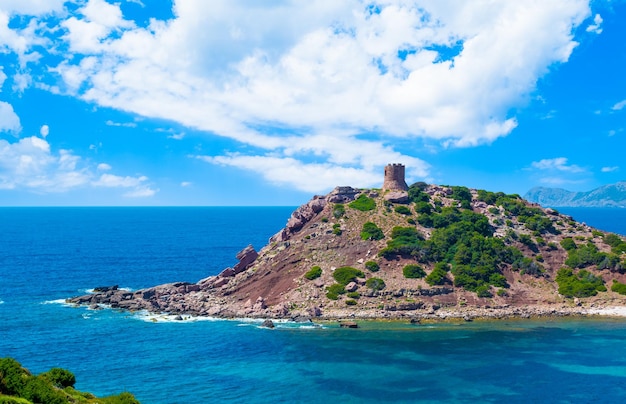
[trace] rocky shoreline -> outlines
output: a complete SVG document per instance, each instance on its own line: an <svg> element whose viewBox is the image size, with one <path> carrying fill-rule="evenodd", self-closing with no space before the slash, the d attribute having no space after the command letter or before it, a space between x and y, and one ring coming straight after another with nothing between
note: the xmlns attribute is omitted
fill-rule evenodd
<svg viewBox="0 0 626 404"><path fill-rule="evenodd" d="M298 322L318 322L351 320L380 321L396 320L417 323L424 321L456 321L557 318L568 317L626 317L626 307L596 302L586 305L574 300L571 304L551 304L497 307L427 307L409 310L366 309L362 310L338 309L291 311L266 307L261 298L256 301L241 308L236 307L203 291L194 284L182 282L162 285L133 292L121 289L116 286L95 288L93 293L67 299L67 303L79 306L86 306L95 310L107 308L132 312L143 311L156 315L168 315L182 321L184 317L199 318L204 317L224 319L261 319L282 320Z"/></svg>

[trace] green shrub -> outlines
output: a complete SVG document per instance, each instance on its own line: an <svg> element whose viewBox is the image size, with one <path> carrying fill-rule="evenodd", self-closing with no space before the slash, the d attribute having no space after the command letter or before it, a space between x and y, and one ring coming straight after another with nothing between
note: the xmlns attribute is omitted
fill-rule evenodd
<svg viewBox="0 0 626 404"><path fill-rule="evenodd" d="M415 203L415 211L420 214L428 214L432 213L432 207L430 203L426 201L423 201Z"/></svg>
<svg viewBox="0 0 626 404"><path fill-rule="evenodd" d="M370 211L376 209L376 203L374 199L370 198L364 194L360 194L359 197L348 205L350 207L362 211Z"/></svg>
<svg viewBox="0 0 626 404"><path fill-rule="evenodd" d="M346 293L344 285L340 284L334 284L326 288L327 290L326 296L330 299L333 300L337 300L339 296L339 295L344 294Z"/></svg>
<svg viewBox="0 0 626 404"><path fill-rule="evenodd" d="M321 220L322 223L327 223L329 221L328 217L322 217Z"/></svg>
<svg viewBox="0 0 626 404"><path fill-rule="evenodd" d="M342 204L335 204L333 208L333 215L337 220L345 215L345 206Z"/></svg>
<svg viewBox="0 0 626 404"><path fill-rule="evenodd" d="M309 280L313 280L320 277L322 275L322 271L321 267L317 266L313 266L310 270L305 273L304 277Z"/></svg>
<svg viewBox="0 0 626 404"><path fill-rule="evenodd" d="M501 288L497 290L497 295L501 297L507 296L508 294L506 290Z"/></svg>
<svg viewBox="0 0 626 404"><path fill-rule="evenodd" d="M414 203L425 202L429 202L430 198L428 194L423 191L428 185L422 182L417 182L419 183L412 184L409 188L408 192L409 200Z"/></svg>
<svg viewBox="0 0 626 404"><path fill-rule="evenodd" d="M359 292L355 291L356 292L351 292L347 293L347 297L354 299L359 299L361 295L360 294Z"/></svg>
<svg viewBox="0 0 626 404"><path fill-rule="evenodd" d="M409 264L403 267L403 274L405 278L422 278L426 276L426 273L422 267L418 265L414 264Z"/></svg>
<svg viewBox="0 0 626 404"><path fill-rule="evenodd" d="M603 239L605 243L612 247L616 247L617 246L623 242L621 238L617 235L613 233L609 233L605 235L604 235Z"/></svg>
<svg viewBox="0 0 626 404"><path fill-rule="evenodd" d="M483 285L478 286L475 291L478 297L480 297L487 298L492 297L492 293L490 291L489 285L485 284L481 284Z"/></svg>
<svg viewBox="0 0 626 404"><path fill-rule="evenodd" d="M615 292L622 295L626 295L626 284L621 283L615 280L614 279L611 287L611 291Z"/></svg>
<svg viewBox="0 0 626 404"><path fill-rule="evenodd" d="M366 287L375 291L377 291L381 290L385 288L385 283L382 279L373 277L373 278L368 279L366 282Z"/></svg>
<svg viewBox="0 0 626 404"><path fill-rule="evenodd" d="M362 230L360 234L361 239L366 240L379 240L384 238L384 233L375 223L371 222L366 222L363 226Z"/></svg>
<svg viewBox="0 0 626 404"><path fill-rule="evenodd" d="M59 368L53 368L48 371L40 375L42 376L55 386L59 388L73 387L76 381L75 376L73 373L65 369Z"/></svg>
<svg viewBox="0 0 626 404"><path fill-rule="evenodd" d="M447 273L449 269L449 265L443 262L438 262L435 266L432 272L426 276L425 280L428 284L432 286L437 285L443 285L450 282L447 276Z"/></svg>
<svg viewBox="0 0 626 404"><path fill-rule="evenodd" d="M338 235L338 236L342 234L342 232L341 225L339 223L335 223L333 226L333 228L332 232L334 235Z"/></svg>
<svg viewBox="0 0 626 404"><path fill-rule="evenodd" d="M356 280L357 277L362 278L365 276L363 272L355 268L346 266L335 269L333 273L333 278L340 284L344 286L351 282Z"/></svg>
<svg viewBox="0 0 626 404"><path fill-rule="evenodd" d="M393 256L400 255L409 255L418 256L422 250L424 238L414 227L397 227L392 228L391 239L387 243L387 247L381 250L378 255L390 260Z"/></svg>
<svg viewBox="0 0 626 404"><path fill-rule="evenodd" d="M352 299L349 299L345 301L346 305L350 305L350 306L358 304L357 303L357 301Z"/></svg>
<svg viewBox="0 0 626 404"><path fill-rule="evenodd" d="M562 239L560 243L563 248L567 251L569 251L577 248L576 244L572 238L571 237L567 237L563 239Z"/></svg>
<svg viewBox="0 0 626 404"><path fill-rule="evenodd" d="M370 271L372 272L376 272L379 271L380 267L378 263L374 261L367 261L365 264L365 268Z"/></svg>
<svg viewBox="0 0 626 404"><path fill-rule="evenodd" d="M580 270L576 275L571 268L561 268L557 273L556 279L555 279L559 287L558 292L564 296L569 297L584 297L595 296L598 291L606 291L602 277L596 276L585 270Z"/></svg>
<svg viewBox="0 0 626 404"><path fill-rule="evenodd" d="M406 216L412 215L412 213L410 209L407 206L403 205L399 205L394 208L394 210L395 212L403 215L408 215Z"/></svg>

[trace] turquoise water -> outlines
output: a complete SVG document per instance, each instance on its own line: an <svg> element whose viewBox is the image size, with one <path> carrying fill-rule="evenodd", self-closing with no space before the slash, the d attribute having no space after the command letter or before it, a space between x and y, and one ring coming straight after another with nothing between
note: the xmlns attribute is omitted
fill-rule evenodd
<svg viewBox="0 0 626 404"><path fill-rule="evenodd" d="M234 255L250 242L259 249L286 221L293 208L0 208L0 325L0 356L14 357L35 373L57 366L68 368L77 375L77 388L103 395L129 390L144 403L200 403L221 401L255 403L284 402L517 402L615 402L626 399L626 320L616 319L486 322L410 326L398 323L362 323L358 330L339 329L334 323L315 328L287 322L272 330L260 328L258 323L241 321L198 321L172 322L164 318L106 310L98 311L64 306L61 301L95 286L116 284L132 289L173 281L196 281L235 263ZM620 222L618 211L611 222ZM593 225L591 219L575 217Z"/></svg>

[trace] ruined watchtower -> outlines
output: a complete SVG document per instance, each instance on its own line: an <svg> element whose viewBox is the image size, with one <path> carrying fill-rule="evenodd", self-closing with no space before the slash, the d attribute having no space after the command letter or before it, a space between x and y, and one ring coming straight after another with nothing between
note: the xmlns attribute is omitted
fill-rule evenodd
<svg viewBox="0 0 626 404"><path fill-rule="evenodd" d="M405 166L401 164L388 164L385 168L384 172L384 176L383 191L391 190L402 191L408 191L408 186L405 181Z"/></svg>

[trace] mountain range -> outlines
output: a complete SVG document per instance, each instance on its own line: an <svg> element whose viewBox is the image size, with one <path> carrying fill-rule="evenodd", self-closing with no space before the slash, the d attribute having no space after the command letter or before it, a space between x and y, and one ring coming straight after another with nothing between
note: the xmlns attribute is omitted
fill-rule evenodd
<svg viewBox="0 0 626 404"><path fill-rule="evenodd" d="M602 186L590 191L584 192L574 192L559 188L535 187L528 191L523 197L527 200L544 206L555 207L626 207L626 181L617 182L617 183Z"/></svg>

